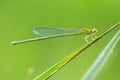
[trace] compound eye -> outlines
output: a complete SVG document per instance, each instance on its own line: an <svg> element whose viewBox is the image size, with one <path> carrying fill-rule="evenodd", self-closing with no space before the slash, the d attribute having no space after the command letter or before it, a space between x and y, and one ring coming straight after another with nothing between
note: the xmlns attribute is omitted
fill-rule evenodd
<svg viewBox="0 0 120 80"><path fill-rule="evenodd" d="M92 33L96 33L97 31L96 27L95 29L94 27L92 30Z"/></svg>

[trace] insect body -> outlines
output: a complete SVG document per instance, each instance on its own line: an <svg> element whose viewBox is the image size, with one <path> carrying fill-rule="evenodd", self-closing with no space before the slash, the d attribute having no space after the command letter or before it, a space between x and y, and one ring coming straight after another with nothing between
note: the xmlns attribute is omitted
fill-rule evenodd
<svg viewBox="0 0 120 80"><path fill-rule="evenodd" d="M12 42L13 45L23 43L35 41L46 39L51 38L59 37L63 36L74 35L87 34L87 37L86 35L85 39L88 43L88 40L87 40L90 36L92 40L93 38L94 40L94 37L97 31L98 30L94 28L92 29L87 28L77 29L67 28L69 29L61 28L53 28L42 27L38 28L35 28L33 31L34 33L40 36L41 37L29 39L25 40L17 41Z"/></svg>

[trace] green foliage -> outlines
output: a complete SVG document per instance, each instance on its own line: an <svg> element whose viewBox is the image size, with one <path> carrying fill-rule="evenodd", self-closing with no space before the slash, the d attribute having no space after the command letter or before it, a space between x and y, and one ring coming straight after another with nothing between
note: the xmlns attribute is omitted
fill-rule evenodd
<svg viewBox="0 0 120 80"><path fill-rule="evenodd" d="M115 48L117 44L120 39L120 29L113 37L111 40L100 54L97 59L96 59L94 63L87 72L84 76L82 80L94 80L97 76L104 66L105 66L106 62L114 51Z"/></svg>

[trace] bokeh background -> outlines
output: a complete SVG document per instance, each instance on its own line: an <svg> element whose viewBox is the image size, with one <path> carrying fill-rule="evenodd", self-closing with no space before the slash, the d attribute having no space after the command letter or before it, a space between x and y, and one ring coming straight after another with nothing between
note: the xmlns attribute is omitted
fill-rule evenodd
<svg viewBox="0 0 120 80"><path fill-rule="evenodd" d="M98 35L102 34L102 33L113 25L117 22L120 21L120 0L0 0L0 55L0 80L31 80L51 66L57 62L86 44L85 40L84 39L85 35L70 36L44 40L35 42L22 44L18 45L11 45L10 43L15 40L19 40L37 37L39 36L33 34L32 30L36 27L40 27L40 26L44 27L67 28L97 28L98 30ZM80 55L68 64L53 76L48 80L80 80L87 70L91 65L105 46L116 32L120 28L116 28L116 29L103 38ZM120 78L120 47L119 42L112 55L108 61L107 62L100 74L97 76L96 80L119 80ZM33 70L33 71L32 75L30 75L29 70Z"/></svg>

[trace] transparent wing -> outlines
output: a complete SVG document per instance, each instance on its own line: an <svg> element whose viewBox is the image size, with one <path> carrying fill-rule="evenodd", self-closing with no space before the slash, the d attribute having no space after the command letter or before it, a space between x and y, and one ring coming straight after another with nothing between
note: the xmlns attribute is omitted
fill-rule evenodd
<svg viewBox="0 0 120 80"><path fill-rule="evenodd" d="M57 28L53 28L43 27L39 27L41 28L37 28L33 30L34 33L42 37L48 37L59 36L72 35L77 34L81 34L82 32L82 30L80 29L71 29Z"/></svg>

